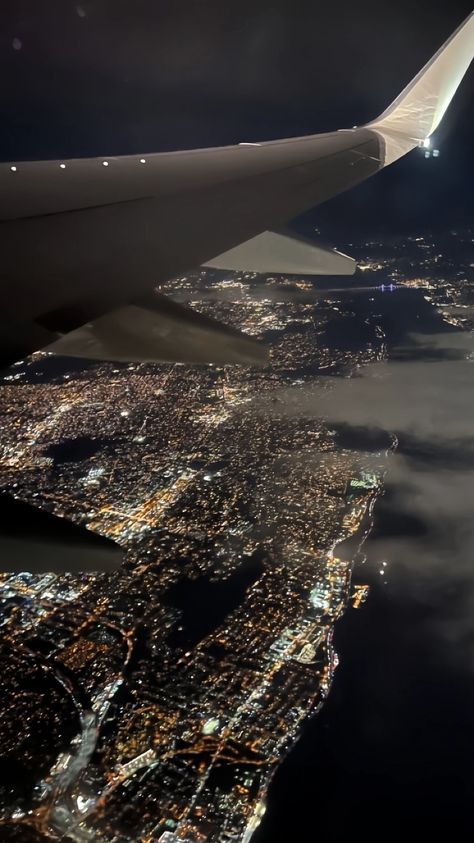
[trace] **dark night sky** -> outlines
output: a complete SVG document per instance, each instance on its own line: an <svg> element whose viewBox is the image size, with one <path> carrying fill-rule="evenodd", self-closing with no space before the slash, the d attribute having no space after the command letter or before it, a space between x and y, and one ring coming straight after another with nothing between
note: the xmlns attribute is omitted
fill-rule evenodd
<svg viewBox="0 0 474 843"><path fill-rule="evenodd" d="M215 0L53 0L1 0L0 57L2 124L0 159L7 160L154 151L266 139L324 131L361 123L379 114L472 9L472 3L453 0L439 11L430 0L362 3L321 3L316 0L243 0L231 3ZM400 231L431 225L450 226L473 218L472 199L474 122L471 115L474 74L471 70L436 136L442 157L426 163L417 152L355 191L329 203L310 219L348 239L353 229L370 235L376 228Z"/></svg>

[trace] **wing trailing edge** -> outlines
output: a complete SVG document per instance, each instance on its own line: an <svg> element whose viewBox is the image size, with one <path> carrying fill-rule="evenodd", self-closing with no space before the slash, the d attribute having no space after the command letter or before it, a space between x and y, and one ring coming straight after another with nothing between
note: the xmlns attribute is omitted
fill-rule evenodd
<svg viewBox="0 0 474 843"><path fill-rule="evenodd" d="M321 247L310 240L293 233L266 231L219 255L203 266L223 270L233 270L246 272L312 275L353 275L357 265L354 259L336 250Z"/></svg>
<svg viewBox="0 0 474 843"><path fill-rule="evenodd" d="M229 327L194 310L183 306L161 295L152 295L139 302L116 309L67 333L46 347L44 351L66 356L100 360L223 365L233 363L248 365L261 365L268 362L268 351L264 345L246 334Z"/></svg>
<svg viewBox="0 0 474 843"><path fill-rule="evenodd" d="M68 572L111 572L119 568L124 560L124 550L112 540L71 522L65 518L54 515L6 494L0 494L0 515L2 527L0 534L0 570L7 572L61 573Z"/></svg>

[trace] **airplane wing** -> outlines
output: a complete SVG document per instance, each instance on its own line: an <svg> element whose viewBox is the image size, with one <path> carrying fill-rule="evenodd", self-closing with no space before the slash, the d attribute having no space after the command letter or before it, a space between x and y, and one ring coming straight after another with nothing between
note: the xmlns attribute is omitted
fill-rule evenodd
<svg viewBox="0 0 474 843"><path fill-rule="evenodd" d="M383 113L378 118L367 125L383 139L383 158L384 166L389 165L418 145L428 140L439 125L458 87L471 63L474 53L474 11L467 18Z"/></svg>
<svg viewBox="0 0 474 843"><path fill-rule="evenodd" d="M261 143L242 143L228 147L146 155L35 162L15 162L0 164L0 236L4 345L17 343L24 353L45 346L59 353L108 359L259 363L265 361L265 351L252 339L150 295L158 283L201 264L232 269L316 274L334 269L347 271L353 265L346 256L322 254L316 247L281 232L281 227L297 215L354 186L424 142L437 127L474 55L474 17L472 13L385 112L367 125L323 134Z"/></svg>
<svg viewBox="0 0 474 843"><path fill-rule="evenodd" d="M206 265L260 271L266 263L271 271L317 274L326 269L317 248L304 250L297 238L279 234L281 227L298 214L358 184L426 140L437 127L472 58L474 47L474 14L469 17L383 114L365 126L306 137L172 153L35 162L14 162L0 165L0 244L6 321L17 326L22 338L36 326L52 327L51 342L70 331L147 296L156 284L198 265ZM169 327L179 349L181 341L179 321L175 315ZM263 352L255 343L255 362L262 362ZM333 260L332 266L347 271L347 262ZM193 345L188 343L188 362L193 362ZM243 356L248 360L251 340L247 340ZM132 321L138 314L131 308L127 316ZM101 354L108 356L107 346L101 343ZM212 362L212 336L207 351ZM159 346L153 359L161 360ZM169 342L165 359L171 359ZM127 353L135 359L130 343ZM151 348L156 331L149 336Z"/></svg>
<svg viewBox="0 0 474 843"><path fill-rule="evenodd" d="M212 363L217 365L234 364L253 365L267 362L268 356L265 346L242 333L181 305L162 295L155 294L146 300L117 309L64 335L45 348L45 351L67 356L128 362L129 361L152 362L157 361L202 364Z"/></svg>
<svg viewBox="0 0 474 843"><path fill-rule="evenodd" d="M471 61L474 50L474 15L470 15L385 112L367 125L319 135L209 149L131 156L35 162L16 162L0 165L0 242L4 307L3 321L14 327L26 350L38 348L38 328L50 331L41 346L62 342L64 335L85 325L102 339L94 344L94 355L117 360L117 346L127 337L127 359L143 359L143 347L138 341L139 325L148 360L182 360L185 345L187 362L203 361L204 323L196 334L197 346L192 342L188 325L199 317L188 314L181 325L176 312L169 322L165 306L159 329L156 314L161 304L156 300L146 317L141 302L158 283L200 265L259 271L314 274L350 271L351 262L332 254L324 256L317 246L304 245L298 237L281 234L281 228L298 214L363 181L427 139L437 127ZM243 338L241 352L235 354L239 339L231 332L229 361L264 362L265 354L253 338ZM224 341L225 328L209 327L205 356L212 363L214 340ZM79 335L78 354L84 354L83 334ZM157 340L166 330L168 338L165 344ZM96 325L108 313L111 318ZM105 328L111 345L104 341ZM218 357L222 362L222 344Z"/></svg>
<svg viewBox="0 0 474 843"><path fill-rule="evenodd" d="M242 244L221 254L206 263L205 267L227 270L231 269L244 272L309 275L353 275L356 268L356 260L334 249L323 248L307 238L288 232L265 231Z"/></svg>
<svg viewBox="0 0 474 843"><path fill-rule="evenodd" d="M71 522L66 519L52 514L6 494L0 494L0 512L2 526L0 540L0 570L12 572L24 571L35 572L81 572L112 571L118 568L124 559L123 550L113 541Z"/></svg>

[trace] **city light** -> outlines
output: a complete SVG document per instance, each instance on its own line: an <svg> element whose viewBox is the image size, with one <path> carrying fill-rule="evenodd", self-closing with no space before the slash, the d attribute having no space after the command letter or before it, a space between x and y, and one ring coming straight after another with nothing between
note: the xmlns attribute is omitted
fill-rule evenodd
<svg viewBox="0 0 474 843"><path fill-rule="evenodd" d="M362 266L353 289L322 291L311 301L312 284L297 278L299 297L278 299L280 289L295 289L295 279L255 278L246 281L237 273L216 278L198 270L162 285L162 291L189 298L202 313L257 336L269 337L271 364L268 368L97 363L89 369L61 371L57 360L42 352L7 371L1 379L3 484L15 495L120 542L127 562L115 575L2 573L0 622L9 649L2 668L3 717L33 767L39 757L38 798L28 810L28 824L76 839L119 839L125 827L142 840L195 841L249 840L264 813L263 797L278 764L299 738L304 723L319 710L330 690L338 662L333 642L334 625L349 607L365 612L372 598L368 585L352 581L355 553L362 571L388 584L389 559L373 560L363 547L392 456L392 438L368 447L335 421L329 425L316 398L333 388L337 378L359 378L367 366L383 370L389 355L386 331L396 300L385 293L397 289L397 301L416 299L451 326L473 317L464 307L471 294L472 232L438 242L425 233L388 244L372 241L358 245ZM357 313L363 328L350 344L334 328ZM4 795L11 822L20 825L25 818L13 796ZM41 699L34 689L40 680L48 690ZM225 299L212 296L224 289Z"/></svg>

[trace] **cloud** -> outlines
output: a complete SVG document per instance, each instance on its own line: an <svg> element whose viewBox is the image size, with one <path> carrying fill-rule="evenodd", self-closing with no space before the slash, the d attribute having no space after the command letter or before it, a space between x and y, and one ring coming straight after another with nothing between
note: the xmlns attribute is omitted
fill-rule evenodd
<svg viewBox="0 0 474 843"><path fill-rule="evenodd" d="M412 335L394 354L395 360L378 362L360 369L354 378L326 379L322 384L300 385L283 390L265 411L283 415L324 417L330 425L343 426L345 446L350 447L350 425L354 432L354 447L364 448L363 430L383 429L397 435L399 444L396 453L387 459L386 494L377 503L375 529L367 545L368 570L377 582L382 560L388 560L386 594L409 611L415 611L425 625L428 638L433 644L433 657L444 660L459 669L474 668L474 523L473 498L474 478L474 361L471 357L474 347L474 336L466 332L451 332L435 335Z"/></svg>
<svg viewBox="0 0 474 843"><path fill-rule="evenodd" d="M436 658L446 660L462 669L474 669L474 526L472 500L472 490L474 486L474 470L472 466L467 470L457 464L456 469L420 467L419 463L398 454L389 462L388 485L389 495L376 517L381 527L368 544L369 564L376 573L382 560L388 560L388 582L386 587L390 598L415 612L422 618ZM390 525L395 525L390 536Z"/></svg>
<svg viewBox="0 0 474 843"><path fill-rule="evenodd" d="M357 426L379 427L400 434L405 433L428 440L443 443L465 439L472 444L473 437L474 391L472 387L474 372L474 361L467 358L468 351L474 348L472 337L468 340L461 339L458 334L446 334L433 339L429 336L414 336L410 359L377 362L358 370L358 376L283 389L276 393L277 402L273 404L273 411L283 415L324 417L331 423L347 423ZM439 352L430 362L426 360L428 351ZM422 354L422 360L415 359L418 353ZM451 352L456 352L455 358L451 359Z"/></svg>
<svg viewBox="0 0 474 843"><path fill-rule="evenodd" d="M455 333L413 337L411 345L413 353L411 360L378 365L352 382L354 393L349 415L367 423L374 422L395 431L399 437L399 450L388 462L388 499L380 514L383 527L370 543L370 557L378 566L381 559L389 559L388 592L391 598L409 606L423 616L426 634L433 643L433 656L461 670L474 669L474 522L473 514L474 462L474 435L472 425L474 406L473 382L474 362L469 358L474 346L472 333ZM333 395L328 395L329 413L341 413L341 399L336 388ZM426 362L430 351L440 353L439 359ZM392 535L388 535L391 523L396 524ZM419 352L424 356L425 363L416 359ZM342 384L344 393L349 382Z"/></svg>

